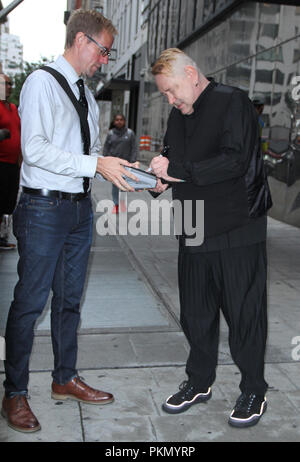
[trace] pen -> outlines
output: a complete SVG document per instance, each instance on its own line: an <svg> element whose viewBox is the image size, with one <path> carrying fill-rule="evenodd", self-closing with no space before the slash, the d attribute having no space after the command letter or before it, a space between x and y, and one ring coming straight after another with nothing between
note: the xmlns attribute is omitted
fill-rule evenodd
<svg viewBox="0 0 300 462"><path fill-rule="evenodd" d="M169 146L167 145L165 145L161 151L159 155L159 157L168 157L167 154L168 154ZM153 170L149 167L147 170L147 172L151 172Z"/></svg>

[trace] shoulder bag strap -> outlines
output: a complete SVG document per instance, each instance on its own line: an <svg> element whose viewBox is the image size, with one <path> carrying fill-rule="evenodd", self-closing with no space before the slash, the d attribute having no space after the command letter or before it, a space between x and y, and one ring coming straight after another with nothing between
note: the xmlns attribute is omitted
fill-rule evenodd
<svg viewBox="0 0 300 462"><path fill-rule="evenodd" d="M49 72L58 82L65 91L71 100L78 114L80 119L81 127L87 137L88 141L90 145L90 132L88 122L84 114L83 109L70 87L66 79L61 73L49 66L44 66L39 69Z"/></svg>

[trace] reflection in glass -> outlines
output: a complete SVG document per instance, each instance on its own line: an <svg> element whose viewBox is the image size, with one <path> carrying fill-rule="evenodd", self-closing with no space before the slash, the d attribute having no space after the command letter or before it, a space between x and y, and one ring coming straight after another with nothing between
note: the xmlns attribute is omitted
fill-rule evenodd
<svg viewBox="0 0 300 462"><path fill-rule="evenodd" d="M271 127L283 127L290 131L291 123L291 109L288 96L291 92L291 83L293 76L300 75L300 7L256 2L245 2L229 16L207 31L183 49L198 63L201 70L205 75L214 77L217 81L244 89L251 99L258 94L264 101L264 111L262 116L264 123L263 137L268 138ZM149 43L148 50L149 62L153 63L163 48L175 47L181 39L185 38L231 2L231 0L176 0L160 1L156 0L151 3L149 23ZM147 130L155 138L162 140L165 128L165 119L169 112L168 106L153 87L149 87L144 117Z"/></svg>

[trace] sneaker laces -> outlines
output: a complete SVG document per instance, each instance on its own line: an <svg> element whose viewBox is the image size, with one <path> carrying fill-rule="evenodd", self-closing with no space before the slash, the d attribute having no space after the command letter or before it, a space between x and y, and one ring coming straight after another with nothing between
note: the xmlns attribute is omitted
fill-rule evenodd
<svg viewBox="0 0 300 462"><path fill-rule="evenodd" d="M194 393L194 387L188 380L184 380L179 386L179 390L182 392L182 396L185 397L190 397L188 396L192 393L190 392Z"/></svg>
<svg viewBox="0 0 300 462"><path fill-rule="evenodd" d="M257 396L253 393L249 394L243 393L242 394L237 401L235 408L235 411L243 411L249 414L251 410L251 408L256 397Z"/></svg>

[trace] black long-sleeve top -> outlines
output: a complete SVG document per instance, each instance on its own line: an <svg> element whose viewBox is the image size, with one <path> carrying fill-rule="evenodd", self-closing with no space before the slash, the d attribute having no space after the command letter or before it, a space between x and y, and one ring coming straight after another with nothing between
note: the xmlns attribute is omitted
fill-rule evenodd
<svg viewBox="0 0 300 462"><path fill-rule="evenodd" d="M173 198L180 201L184 209L185 201L192 201L193 205L192 226L196 224L195 216L196 210L195 205L197 200L204 200L204 226L205 242L201 250L254 243L265 239L266 231L266 211L271 205L271 200L263 166L257 117L252 104L245 93L239 89L216 83L212 80L194 104L194 112L189 115L184 115L174 107L170 114L164 142L169 146L168 154L169 162L168 174L173 177L184 179L184 183L173 183Z"/></svg>

